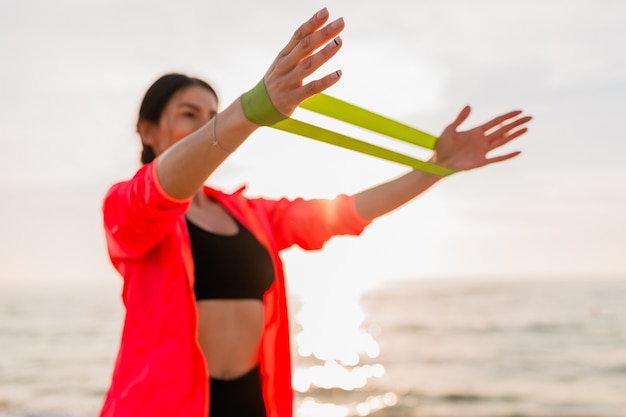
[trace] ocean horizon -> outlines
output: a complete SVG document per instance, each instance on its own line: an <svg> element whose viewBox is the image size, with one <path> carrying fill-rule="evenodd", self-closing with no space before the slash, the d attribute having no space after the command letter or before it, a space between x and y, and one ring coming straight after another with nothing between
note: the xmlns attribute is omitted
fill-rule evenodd
<svg viewBox="0 0 626 417"><path fill-rule="evenodd" d="M297 417L350 417L355 416L410 417L626 417L626 279L607 280L590 278L571 280L398 280L362 293L355 303L292 297L294 348L294 385ZM118 287L79 286L75 287L3 287L0 296L0 417L96 417L108 386L121 331L123 312Z"/></svg>

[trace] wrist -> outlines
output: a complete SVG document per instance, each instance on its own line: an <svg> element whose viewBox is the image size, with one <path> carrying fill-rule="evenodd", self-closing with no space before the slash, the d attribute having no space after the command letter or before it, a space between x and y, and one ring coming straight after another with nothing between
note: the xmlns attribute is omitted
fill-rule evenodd
<svg viewBox="0 0 626 417"><path fill-rule="evenodd" d="M429 162L437 165L446 167L454 170L452 161L448 158L443 158L439 156L435 153L428 161Z"/></svg>
<svg viewBox="0 0 626 417"><path fill-rule="evenodd" d="M240 99L241 103L241 107L246 118L250 121L260 126L270 126L278 122L287 118L287 117L278 111L273 104L270 98L265 85L264 79L261 79L257 85L247 92L242 95Z"/></svg>

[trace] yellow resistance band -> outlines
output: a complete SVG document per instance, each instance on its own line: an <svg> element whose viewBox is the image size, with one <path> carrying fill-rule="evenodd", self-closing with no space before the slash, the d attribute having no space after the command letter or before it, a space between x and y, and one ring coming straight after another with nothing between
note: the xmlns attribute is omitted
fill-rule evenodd
<svg viewBox="0 0 626 417"><path fill-rule="evenodd" d="M324 94L317 94L301 103L300 107L368 130L432 150L435 146L437 138L434 136L398 122L351 104ZM390 161L409 166L415 169L440 176L447 176L455 172L450 168L424 161L335 132L294 119L288 118L271 125L272 128L292 133Z"/></svg>

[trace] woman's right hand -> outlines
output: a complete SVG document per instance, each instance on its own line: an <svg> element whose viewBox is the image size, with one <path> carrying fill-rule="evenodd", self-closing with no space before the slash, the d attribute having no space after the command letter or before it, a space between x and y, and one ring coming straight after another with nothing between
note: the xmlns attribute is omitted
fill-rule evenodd
<svg viewBox="0 0 626 417"><path fill-rule="evenodd" d="M249 119L244 109L241 97L217 115L208 123L168 148L159 158L157 172L161 187L167 195L175 199L184 200L194 195L202 186L213 171L222 163L229 153L235 150L260 124ZM342 18L325 25L328 19L328 10L324 8L296 30L292 38L275 59L264 77L265 88L274 108L284 116L290 116L303 100L324 90L338 81L342 72L338 71L304 84L303 80L331 59L341 47L341 41L338 36L345 26Z"/></svg>
<svg viewBox="0 0 626 417"><path fill-rule="evenodd" d="M310 97L323 91L337 82L341 75L340 69L323 77L304 84L302 80L313 73L332 58L340 49L342 42L338 35L344 28L343 18L339 18L326 25L329 15L328 9L323 8L297 29L289 42L276 58L264 76L265 85L269 96L275 108L285 116L290 116L301 102Z"/></svg>

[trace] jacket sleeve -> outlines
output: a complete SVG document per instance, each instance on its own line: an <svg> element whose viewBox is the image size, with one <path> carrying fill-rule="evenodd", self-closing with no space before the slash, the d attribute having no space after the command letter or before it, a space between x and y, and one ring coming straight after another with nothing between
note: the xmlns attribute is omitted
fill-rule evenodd
<svg viewBox="0 0 626 417"><path fill-rule="evenodd" d="M313 250L320 249L332 237L338 235L359 235L370 222L362 218L356 210L353 196L349 196L342 194L331 200L325 199L306 200L299 198L294 200L282 199L276 201L268 206L269 210L268 216L277 243L280 249L285 249L295 244L306 250ZM268 201L264 200L265 205Z"/></svg>
<svg viewBox="0 0 626 417"><path fill-rule="evenodd" d="M133 258L141 256L151 249L173 229L180 216L184 214L189 206L191 199L183 200L177 200L166 194L162 188L157 177L156 160L151 163L145 165L128 181L118 183L111 187L104 200L103 209L105 233L110 256L114 258Z"/></svg>

